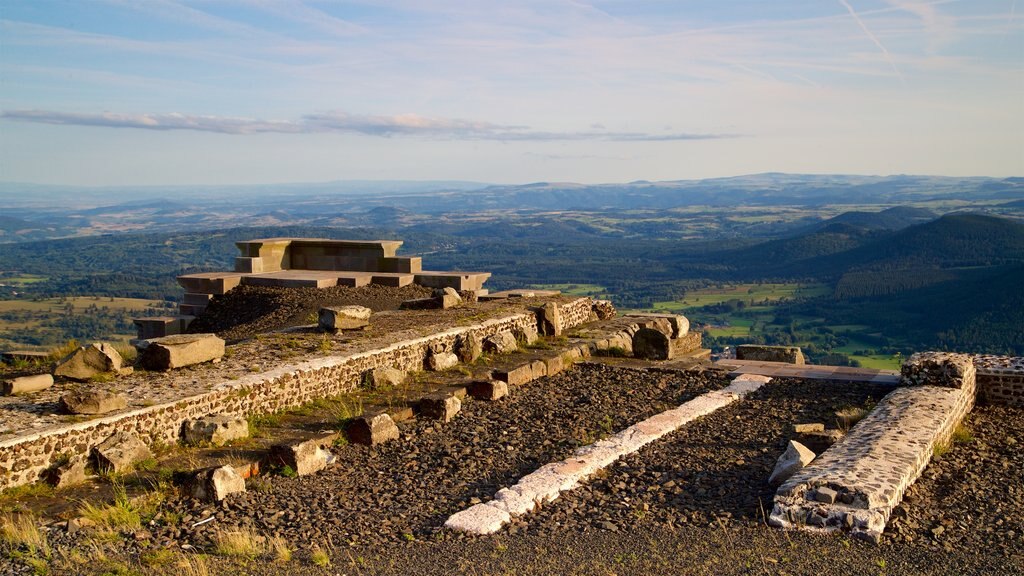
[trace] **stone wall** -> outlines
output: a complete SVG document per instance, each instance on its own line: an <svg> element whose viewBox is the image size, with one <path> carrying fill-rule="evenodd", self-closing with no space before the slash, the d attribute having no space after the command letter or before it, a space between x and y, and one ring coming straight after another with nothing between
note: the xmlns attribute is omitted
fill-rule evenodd
<svg viewBox="0 0 1024 576"><path fill-rule="evenodd" d="M1017 407L1024 407L1024 358L1020 357L985 355L975 355L974 362L976 373L979 402Z"/></svg>
<svg viewBox="0 0 1024 576"><path fill-rule="evenodd" d="M795 346L774 346L745 344L736 347L736 358L739 360L745 360L769 362L780 362L801 365L805 365L805 359L801 349Z"/></svg>
<svg viewBox="0 0 1024 576"><path fill-rule="evenodd" d="M473 334L482 338L504 331L536 330L536 316L532 313L520 313L401 342L379 349L351 355L320 358L222 383L209 392L166 403L99 418L0 442L0 490L37 481L59 456L78 457L88 455L94 447L116 432L131 432L148 444L173 443L178 440L182 424L187 420L213 414L247 416L271 413L304 404L313 400L352 391L358 387L365 371L380 367L395 367L407 371L422 370L431 347L439 344L450 352L459 336ZM560 311L568 329L582 316L581 310L590 310L591 302L588 297L561 304Z"/></svg>
<svg viewBox="0 0 1024 576"><path fill-rule="evenodd" d="M568 329L585 323L593 320L593 302L590 298L576 299L572 302L562 304L559 309L559 312L562 323L563 329Z"/></svg>

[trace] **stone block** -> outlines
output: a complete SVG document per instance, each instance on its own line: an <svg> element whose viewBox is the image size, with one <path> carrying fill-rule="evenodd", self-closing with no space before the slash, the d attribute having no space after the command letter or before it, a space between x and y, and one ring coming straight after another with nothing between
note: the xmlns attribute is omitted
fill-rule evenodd
<svg viewBox="0 0 1024 576"><path fill-rule="evenodd" d="M461 400L457 397L453 395L443 394L432 394L422 398L417 404L419 413L425 417L440 420L444 422L449 422L461 409Z"/></svg>
<svg viewBox="0 0 1024 576"><path fill-rule="evenodd" d="M118 372L122 367L123 361L121 355L108 343L94 343L88 346L81 347L59 361L53 372L55 376L81 381L85 381L99 374L107 372Z"/></svg>
<svg viewBox="0 0 1024 576"><path fill-rule="evenodd" d="M201 316L205 311L207 305L193 305L183 303L179 305L179 313L183 315L197 316Z"/></svg>
<svg viewBox="0 0 1024 576"><path fill-rule="evenodd" d="M556 303L552 302L548 302L536 310L537 321L540 334L547 336L558 336L562 334L563 328L560 309Z"/></svg>
<svg viewBox="0 0 1024 576"><path fill-rule="evenodd" d="M438 301L439 305L438 307L442 309L446 309L454 307L459 305L462 301L458 295L445 294L434 298Z"/></svg>
<svg viewBox="0 0 1024 576"><path fill-rule="evenodd" d="M673 340L673 345L674 353L677 357L683 355L692 354L701 350L702 344L702 333L698 331L691 331L679 338Z"/></svg>
<svg viewBox="0 0 1024 576"><path fill-rule="evenodd" d="M521 341L528 345L532 344L537 341L539 336L536 325L530 324L525 326L516 328L513 332L513 336L519 341Z"/></svg>
<svg viewBox="0 0 1024 576"><path fill-rule="evenodd" d="M814 501L827 504L831 504L835 503L838 493L833 489L823 486L819 486L814 493Z"/></svg>
<svg viewBox="0 0 1024 576"><path fill-rule="evenodd" d="M203 293L219 295L227 292L239 285L244 274L237 272L212 272L208 273L200 273L177 276L178 284L183 287L187 293Z"/></svg>
<svg viewBox="0 0 1024 576"><path fill-rule="evenodd" d="M70 391L61 396L60 402L64 411L73 414L97 415L107 413L125 408L127 404L125 396L98 389L90 390L85 389Z"/></svg>
<svg viewBox="0 0 1024 576"><path fill-rule="evenodd" d="M46 482L55 488L60 489L79 484L85 482L87 478L87 461L83 458L79 457L66 461L47 470L43 475Z"/></svg>
<svg viewBox="0 0 1024 576"><path fill-rule="evenodd" d="M403 287L412 284L414 281L415 276L413 274L391 273L373 273L371 277L371 283L379 285L393 287Z"/></svg>
<svg viewBox="0 0 1024 576"><path fill-rule="evenodd" d="M123 473L132 470L135 464L143 460L152 458L152 454L146 445L135 435L125 432L118 432L94 448L97 469L103 472Z"/></svg>
<svg viewBox="0 0 1024 576"><path fill-rule="evenodd" d="M754 345L740 345L736 347L736 358L739 360L745 360L771 362L780 362L801 365L805 365L805 359L801 349L795 346L776 346Z"/></svg>
<svg viewBox="0 0 1024 576"><path fill-rule="evenodd" d="M794 441L790 441L785 452L779 458L769 479L769 484L776 485L783 483L791 477L797 472L813 461L816 455L803 445Z"/></svg>
<svg viewBox="0 0 1024 576"><path fill-rule="evenodd" d="M364 384L371 389L386 389L401 385L407 377L407 372L391 367L383 367L367 371L364 375Z"/></svg>
<svg viewBox="0 0 1024 576"><path fill-rule="evenodd" d="M461 362L469 364L476 361L483 354L483 341L476 333L464 333L457 337L454 347L454 351Z"/></svg>
<svg viewBox="0 0 1024 576"><path fill-rule="evenodd" d="M249 428L247 419L235 416L217 415L219 416L210 416L184 422L182 426L182 437L185 443L191 445L200 445L207 444L217 446L222 445L230 441L249 437Z"/></svg>
<svg viewBox="0 0 1024 576"><path fill-rule="evenodd" d="M506 354L518 350L518 343L514 335L508 331L503 331L487 337L483 340L483 351L493 354Z"/></svg>
<svg viewBox="0 0 1024 576"><path fill-rule="evenodd" d="M508 383L498 380L491 380L472 383L469 387L469 393L474 399L482 400L495 401L508 395Z"/></svg>
<svg viewBox="0 0 1024 576"><path fill-rule="evenodd" d="M147 346L140 354L139 363L146 369L156 371L164 371L220 359L225 353L225 341L213 334L182 334L149 340Z"/></svg>
<svg viewBox="0 0 1024 576"><path fill-rule="evenodd" d="M458 304L462 302L462 298L458 291L451 287L445 287L443 288L435 288L433 291L433 297L438 298L442 298L446 296L452 297L453 305Z"/></svg>
<svg viewBox="0 0 1024 576"><path fill-rule="evenodd" d="M426 364L428 370L435 371L443 371L453 368L458 365L459 361L458 357L453 352L442 352L438 353L431 353L427 358Z"/></svg>
<svg viewBox="0 0 1024 576"><path fill-rule="evenodd" d="M682 338L688 334L690 324L688 319L684 315L665 313L652 313L634 312L625 314L625 317L649 319L661 319L668 323L671 330L670 337L674 339Z"/></svg>
<svg viewBox="0 0 1024 576"><path fill-rule="evenodd" d="M650 360L670 360L674 357L673 343L672 339L662 331L654 328L640 328L632 338L633 357Z"/></svg>
<svg viewBox="0 0 1024 576"><path fill-rule="evenodd" d="M533 361L511 368L494 370L492 374L493 378L504 382L511 386L521 385L530 382L536 378L534 362ZM539 362L543 370L543 362Z"/></svg>
<svg viewBox="0 0 1024 576"><path fill-rule="evenodd" d="M178 316L162 316L158 317L154 317L132 318L137 330L138 339L143 340L181 333L181 324Z"/></svg>
<svg viewBox="0 0 1024 576"><path fill-rule="evenodd" d="M554 376L565 370L565 362L562 355L558 355L556 356L543 358L542 361L545 366L545 374L548 376Z"/></svg>
<svg viewBox="0 0 1024 576"><path fill-rule="evenodd" d="M339 435L338 433L321 434L308 440L287 444L279 444L271 447L271 461L281 466L288 466L299 476L311 475L324 469L334 460L334 455L330 452L330 448Z"/></svg>
<svg viewBox="0 0 1024 576"><path fill-rule="evenodd" d="M319 313L319 325L320 329L331 332L336 332L343 330L362 329L369 325L369 321L372 314L372 309L362 306L338 306L320 308Z"/></svg>
<svg viewBox="0 0 1024 576"><path fill-rule="evenodd" d="M352 443L374 446L392 440L397 440L400 436L400 432L391 416L385 412L373 414L365 414L352 420L346 428L347 439Z"/></svg>
<svg viewBox="0 0 1024 576"><path fill-rule="evenodd" d="M914 353L901 367L901 377L900 384L904 386L917 386L924 385L954 388L961 388L966 385L975 386L976 370L972 357L966 354L941 352Z"/></svg>
<svg viewBox="0 0 1024 576"><path fill-rule="evenodd" d="M0 382L0 389L3 395L15 395L28 394L45 390L51 387L54 382L53 376L49 374L41 374L39 375L25 376L7 379Z"/></svg>
<svg viewBox="0 0 1024 576"><path fill-rule="evenodd" d="M220 502L229 495L246 491L244 478L233 466L226 465L204 469L197 472L190 483L191 495L197 499L210 502Z"/></svg>
<svg viewBox="0 0 1024 576"><path fill-rule="evenodd" d="M420 285L432 288L439 288L450 287L460 292L471 290L479 290L490 276L490 273L472 272L449 272L421 271L415 275L415 282Z"/></svg>

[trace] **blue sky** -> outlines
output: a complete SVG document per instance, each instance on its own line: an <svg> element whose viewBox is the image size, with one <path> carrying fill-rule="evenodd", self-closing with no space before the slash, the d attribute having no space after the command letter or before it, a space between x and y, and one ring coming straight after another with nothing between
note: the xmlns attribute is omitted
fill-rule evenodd
<svg viewBox="0 0 1024 576"><path fill-rule="evenodd" d="M201 0L0 0L0 180L81 185L266 183L364 179L456 179L508 183L539 181L598 182L702 178L769 171L867 174L1024 175L1024 18L1013 0L736 0L491 1L487 0Z"/></svg>

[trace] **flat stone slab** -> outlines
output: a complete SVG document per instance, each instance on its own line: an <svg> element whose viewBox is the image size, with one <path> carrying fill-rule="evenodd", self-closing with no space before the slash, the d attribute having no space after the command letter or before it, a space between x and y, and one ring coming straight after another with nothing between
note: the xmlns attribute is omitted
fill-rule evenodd
<svg viewBox="0 0 1024 576"><path fill-rule="evenodd" d="M369 321L372 314L372 309L362 306L353 305L349 306L341 306L320 308L318 316L319 327L323 330L334 332L345 330L362 329L369 325Z"/></svg>
<svg viewBox="0 0 1024 576"><path fill-rule="evenodd" d="M806 365L800 366L787 363L749 360L727 359L717 361L714 365L731 370L729 375L736 376L743 374L757 374L775 377L794 377L803 379L816 380L858 382L867 382L896 385L900 382L900 371L818 365Z"/></svg>
<svg viewBox="0 0 1024 576"><path fill-rule="evenodd" d="M144 368L151 370L164 371L220 359L225 353L225 341L213 334L182 334L148 340L146 346L140 354L139 362Z"/></svg>
<svg viewBox="0 0 1024 576"><path fill-rule="evenodd" d="M103 390L94 390L82 389L67 392L60 399L60 403L64 411L73 414L95 415L102 414L125 408L128 400L122 395Z"/></svg>
<svg viewBox="0 0 1024 576"><path fill-rule="evenodd" d="M444 525L448 529L479 535L495 533L512 518L532 511L538 504L554 500L563 492L574 488L591 475L625 455L632 453L686 424L741 399L767 382L769 378L757 376L742 376L722 390L706 393L674 409L660 413L625 429L610 437L577 450L573 456L560 462L548 464L525 476L516 485L498 491L492 501L475 505L448 518Z"/></svg>
<svg viewBox="0 0 1024 576"><path fill-rule="evenodd" d="M400 436L400 431L391 416L385 412L373 414L365 414L352 420L346 428L346 434L349 441L353 443L373 446L393 440L397 440Z"/></svg>
<svg viewBox="0 0 1024 576"><path fill-rule="evenodd" d="M201 445L206 444L218 446L233 440L248 438L250 434L247 419L240 417L218 415L220 416L210 416L187 421L182 425L182 438L185 443L191 445Z"/></svg>
<svg viewBox="0 0 1024 576"><path fill-rule="evenodd" d="M935 444L947 442L956 426L974 405L975 383L972 379L960 388L944 386L915 386L898 388L883 398L881 402L842 439L781 485L777 491L769 523L776 527L831 531L845 530L856 536L876 542L880 539L893 508L901 502L904 492L919 476L932 457ZM816 495L821 487L837 493L835 503L822 503Z"/></svg>
<svg viewBox="0 0 1024 576"><path fill-rule="evenodd" d="M83 346L74 351L58 362L53 372L54 376L62 377L81 381L85 381L99 374L109 372L118 372L122 367L123 360L119 353L108 343L94 343L87 346Z"/></svg>

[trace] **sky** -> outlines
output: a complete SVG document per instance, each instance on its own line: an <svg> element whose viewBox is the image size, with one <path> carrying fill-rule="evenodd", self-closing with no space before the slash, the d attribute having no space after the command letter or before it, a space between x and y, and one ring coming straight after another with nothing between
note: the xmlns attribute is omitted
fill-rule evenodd
<svg viewBox="0 0 1024 576"><path fill-rule="evenodd" d="M93 186L287 183L366 179L409 180L463 180L509 184L541 181L612 182L708 178L764 172L1024 177L1024 1L1006 0L361 0L0 0L0 181Z"/></svg>

